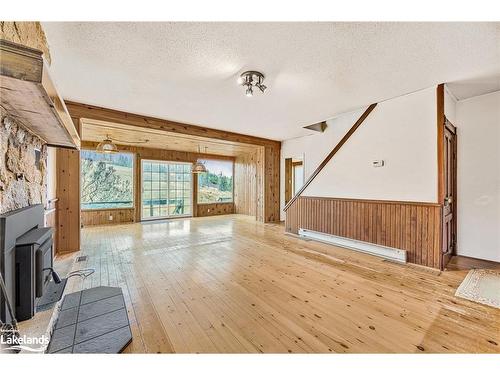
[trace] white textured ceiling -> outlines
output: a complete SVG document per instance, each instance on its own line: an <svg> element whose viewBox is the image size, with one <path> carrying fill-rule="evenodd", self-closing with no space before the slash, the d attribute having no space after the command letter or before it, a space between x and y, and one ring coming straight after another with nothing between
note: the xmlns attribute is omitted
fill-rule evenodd
<svg viewBox="0 0 500 375"><path fill-rule="evenodd" d="M440 83L467 79L500 73L500 23L43 23L51 50L53 76L65 99L151 116L280 140L308 134L302 127L366 105ZM248 99L236 81L240 73L249 69L262 71L266 76L267 92Z"/></svg>
<svg viewBox="0 0 500 375"><path fill-rule="evenodd" d="M457 100L467 99L472 97L486 94L497 91L500 91L500 75L495 76L491 76L481 77L459 81L451 82L447 84L448 89L450 90Z"/></svg>

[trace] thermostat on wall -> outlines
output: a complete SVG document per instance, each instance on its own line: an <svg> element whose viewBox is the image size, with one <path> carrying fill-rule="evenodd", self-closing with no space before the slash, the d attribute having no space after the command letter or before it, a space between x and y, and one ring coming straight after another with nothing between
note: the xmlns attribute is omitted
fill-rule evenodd
<svg viewBox="0 0 500 375"><path fill-rule="evenodd" d="M372 166L375 167L383 167L385 164L384 160L375 160L373 161L372 162Z"/></svg>

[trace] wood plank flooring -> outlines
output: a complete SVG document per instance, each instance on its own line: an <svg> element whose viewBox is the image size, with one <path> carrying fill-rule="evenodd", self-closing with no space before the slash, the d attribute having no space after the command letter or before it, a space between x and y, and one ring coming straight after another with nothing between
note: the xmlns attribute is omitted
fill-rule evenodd
<svg viewBox="0 0 500 375"><path fill-rule="evenodd" d="M76 255L88 255L87 261L73 264L73 270L92 266L97 272L84 281L72 277L68 285L68 293L83 288L106 285L123 287L134 339L125 352L170 353L298 353L309 352L336 353L363 353L500 352L500 310L454 297L455 290L468 272L464 270L441 272L421 267L396 264L374 257L284 234L284 225L263 224L243 215L223 216L84 228L82 232L82 251Z"/></svg>

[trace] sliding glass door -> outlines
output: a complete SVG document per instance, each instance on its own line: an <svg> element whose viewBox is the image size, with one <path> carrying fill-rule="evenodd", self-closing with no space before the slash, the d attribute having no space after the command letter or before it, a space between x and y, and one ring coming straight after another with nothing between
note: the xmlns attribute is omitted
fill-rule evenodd
<svg viewBox="0 0 500 375"><path fill-rule="evenodd" d="M141 160L141 166L142 216L143 220L162 218L167 218L188 216L192 216L192 182L191 163L173 162L146 160Z"/></svg>

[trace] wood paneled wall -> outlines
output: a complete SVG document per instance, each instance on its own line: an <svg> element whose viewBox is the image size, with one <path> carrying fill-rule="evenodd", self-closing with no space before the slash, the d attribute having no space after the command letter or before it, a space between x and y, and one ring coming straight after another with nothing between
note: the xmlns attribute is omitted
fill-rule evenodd
<svg viewBox="0 0 500 375"><path fill-rule="evenodd" d="M266 146L264 149L264 156L262 159L264 171L264 183L263 181L264 191L263 195L257 194L263 197L264 201L264 222L275 222L280 221L280 148Z"/></svg>
<svg viewBox="0 0 500 375"><path fill-rule="evenodd" d="M256 179L257 169L257 153L253 153L251 154L247 154L236 157L234 169L234 199L235 213L257 217L257 184Z"/></svg>
<svg viewBox="0 0 500 375"><path fill-rule="evenodd" d="M286 231L297 234L300 227L306 229L395 248L407 251L407 258L409 262L440 269L441 258L440 247L441 223L441 205L430 203L382 201L312 197L301 196L290 206L286 213Z"/></svg>
<svg viewBox="0 0 500 375"><path fill-rule="evenodd" d="M280 142L232 133L156 119L74 103L69 103L68 108L80 133L80 118L85 118L122 123L135 126L175 132L184 134L195 135L245 143L257 146L254 158L251 162L252 167L255 171L255 195L251 192L239 196L239 207L246 212L254 212L257 220L266 222L279 221ZM80 160L78 151L58 149L58 193L60 203L58 211L59 227L58 236L62 251L78 251L80 246L80 196L79 192L80 176ZM140 174L140 159L146 159L193 162L200 156L234 160L234 158L217 155L208 155L186 152L120 145L121 150L132 152L136 154L135 201L138 208L140 203L140 195L138 182ZM93 214L85 215L85 223L100 222L101 218L93 218ZM97 143L82 141L82 148L95 148ZM140 221L140 210L135 210L134 215L135 221ZM198 213L196 198L194 202L193 212ZM249 199L244 204L242 199Z"/></svg>
<svg viewBox="0 0 500 375"><path fill-rule="evenodd" d="M68 101L66 103L68 110L72 117L121 124L141 128L158 130L187 135L194 137L202 137L229 142L258 146L256 164L257 205L256 214L257 220L267 222L280 221L280 204L279 200L280 190L280 156L281 142L273 140L208 128L140 115Z"/></svg>
<svg viewBox="0 0 500 375"><path fill-rule="evenodd" d="M75 150L58 148L56 154L57 182L56 186L58 200L57 209L57 220L58 224L57 237L57 244L59 253L71 252L80 250L80 154L79 150ZM73 119L76 128L79 132L80 127L80 123L78 119Z"/></svg>
<svg viewBox="0 0 500 375"><path fill-rule="evenodd" d="M233 214L235 205L231 202L227 202L225 203L199 204L197 206L197 211L195 216L199 217L219 215L229 214Z"/></svg>
<svg viewBox="0 0 500 375"><path fill-rule="evenodd" d="M81 211L81 222L82 226L100 225L109 224L116 224L131 223L135 221L135 211L134 207L129 209L120 209L98 210L85 210ZM109 220L110 216L112 216L112 220Z"/></svg>
<svg viewBox="0 0 500 375"><path fill-rule="evenodd" d="M205 158L234 161L235 157L207 154L193 153L187 152L121 145L119 145L119 149L125 152L132 152L135 156L135 168L134 185L136 208L132 209L92 210L81 211L82 225L100 225L141 221L141 212L137 208L141 206L140 182L141 170L141 159L153 160L172 161L189 162L194 163L200 158ZM193 177L193 216L207 216L234 213L234 203L197 204L197 179ZM82 142L82 149L94 149L98 145L93 142ZM114 220L109 221L109 215L113 215Z"/></svg>
<svg viewBox="0 0 500 375"><path fill-rule="evenodd" d="M254 153L238 156L235 160L235 196L234 200L235 204L235 213L253 216L259 221L264 222L275 221L275 207L267 210L268 216L266 216L266 204L274 204L274 199L266 199L266 194L274 194L274 189L266 189L265 182L274 183L279 183L279 177L277 182L272 180L276 176L273 174L266 178L265 161L265 147L259 147ZM276 160L272 160L273 165ZM278 178L279 176L279 168L278 170Z"/></svg>

